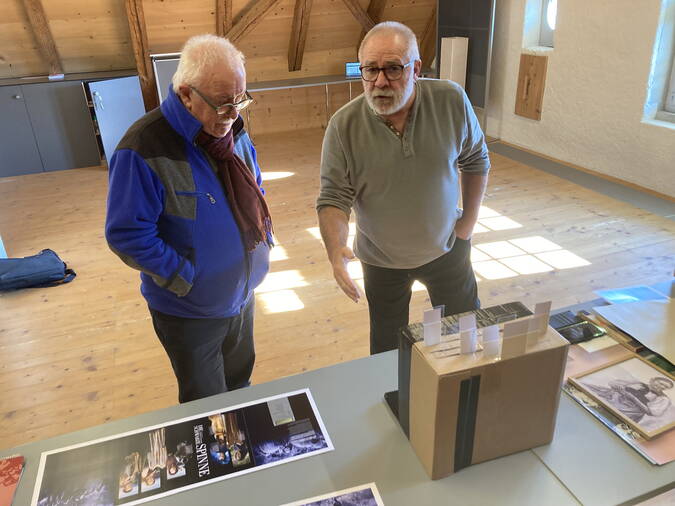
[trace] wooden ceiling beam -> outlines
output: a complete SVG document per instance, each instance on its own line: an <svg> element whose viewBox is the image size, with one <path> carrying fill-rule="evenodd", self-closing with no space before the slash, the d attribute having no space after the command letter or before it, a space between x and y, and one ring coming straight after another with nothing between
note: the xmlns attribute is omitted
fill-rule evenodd
<svg viewBox="0 0 675 506"><path fill-rule="evenodd" d="M63 68L56 46L41 0L21 0L26 11L29 22L37 43L38 49L43 56L49 68L49 75L57 75L64 74Z"/></svg>
<svg viewBox="0 0 675 506"><path fill-rule="evenodd" d="M223 36L231 30L232 26L232 4L233 0L216 0L216 32L218 36Z"/></svg>
<svg viewBox="0 0 675 506"><path fill-rule="evenodd" d="M370 0L369 7L368 5L367 13L375 24L376 24L382 21L382 17L385 5L386 5L386 0ZM367 32L365 29L361 32L357 46L357 55L362 41Z"/></svg>
<svg viewBox="0 0 675 506"><path fill-rule="evenodd" d="M436 6L434 6L421 38L420 47L420 55L423 68L429 68L436 53L437 45L436 35L437 31L436 14Z"/></svg>
<svg viewBox="0 0 675 506"><path fill-rule="evenodd" d="M354 17L361 25L365 31L370 30L375 24L373 20L370 16L361 6L358 0L343 0L344 3L350 11Z"/></svg>
<svg viewBox="0 0 675 506"><path fill-rule="evenodd" d="M310 19L313 0L296 0L288 54L288 68L289 72L301 70L303 57Z"/></svg>
<svg viewBox="0 0 675 506"><path fill-rule="evenodd" d="M154 71L150 59L148 40L142 0L125 0L126 11L137 70L141 86L146 112L158 106L158 99Z"/></svg>
<svg viewBox="0 0 675 506"><path fill-rule="evenodd" d="M248 10L232 27L226 34L226 37L233 43L234 43L243 37L253 29L262 19L269 10L277 4L280 0L254 0L253 4Z"/></svg>

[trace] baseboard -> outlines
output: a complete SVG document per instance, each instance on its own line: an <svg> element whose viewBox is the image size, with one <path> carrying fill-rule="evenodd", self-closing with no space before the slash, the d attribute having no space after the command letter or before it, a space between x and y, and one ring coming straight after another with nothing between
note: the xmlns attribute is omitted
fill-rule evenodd
<svg viewBox="0 0 675 506"><path fill-rule="evenodd" d="M553 162L591 175L641 192L649 194L661 199L675 203L675 197L665 194L656 191L628 181L580 166L540 153L525 147L498 139L496 142L510 147Z"/></svg>

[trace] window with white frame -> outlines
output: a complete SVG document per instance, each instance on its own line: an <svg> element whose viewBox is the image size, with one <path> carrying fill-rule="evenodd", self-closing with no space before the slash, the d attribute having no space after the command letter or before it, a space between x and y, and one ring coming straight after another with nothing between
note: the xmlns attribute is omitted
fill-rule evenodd
<svg viewBox="0 0 675 506"><path fill-rule="evenodd" d="M664 110L670 113L675 113L675 57L674 55L672 66L670 81L669 87L665 98L664 105Z"/></svg>
<svg viewBox="0 0 675 506"><path fill-rule="evenodd" d="M649 121L655 120L661 122L675 123L675 0L661 0L661 9L653 46L651 68L648 80L647 95L644 108L644 120Z"/></svg>
<svg viewBox="0 0 675 506"><path fill-rule="evenodd" d="M557 0L543 0L541 8L540 33L539 38L539 46L554 47L554 33L556 25L557 9Z"/></svg>

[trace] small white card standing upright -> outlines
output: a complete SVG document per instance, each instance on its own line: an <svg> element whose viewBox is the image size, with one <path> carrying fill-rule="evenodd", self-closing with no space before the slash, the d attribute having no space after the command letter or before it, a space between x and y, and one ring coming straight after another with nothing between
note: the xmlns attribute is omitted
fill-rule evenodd
<svg viewBox="0 0 675 506"><path fill-rule="evenodd" d="M495 357L499 354L500 350L500 344L499 325L491 325L491 326L483 328L482 331L483 350L486 357Z"/></svg>
<svg viewBox="0 0 675 506"><path fill-rule="evenodd" d="M529 319L522 319L510 322L509 322L504 325L503 329L502 358L508 358L525 353L527 345L527 336L529 325Z"/></svg>
<svg viewBox="0 0 675 506"><path fill-rule="evenodd" d="M459 318L460 342L460 350L462 354L468 354L477 351L478 345L477 339L476 318L474 313L466 315Z"/></svg>
<svg viewBox="0 0 675 506"><path fill-rule="evenodd" d="M527 332L527 340L530 345L535 344L539 339L545 335L548 326L551 307L551 301L537 303L535 306L534 314L530 317Z"/></svg>
<svg viewBox="0 0 675 506"><path fill-rule="evenodd" d="M423 329L424 329L424 342L426 346L432 346L440 343L441 331L441 320L443 309L442 305L434 308L424 311Z"/></svg>

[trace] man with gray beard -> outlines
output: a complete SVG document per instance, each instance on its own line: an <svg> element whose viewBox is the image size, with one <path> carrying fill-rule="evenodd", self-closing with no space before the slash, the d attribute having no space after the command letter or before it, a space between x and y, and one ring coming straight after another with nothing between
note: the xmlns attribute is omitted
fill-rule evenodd
<svg viewBox="0 0 675 506"><path fill-rule="evenodd" d="M360 290L348 274L347 265L356 255L362 263L365 291L370 313L370 353L374 354L397 348L397 330L407 324L412 283L417 279L426 286L433 306L444 305L446 316L479 308L476 282L470 261L470 240L485 189L490 165L485 139L467 96L459 85L445 80L420 79L421 64L416 36L407 26L394 22L383 22L371 29L360 44L359 57L364 94L345 105L330 120L324 137L321 164L321 188L317 203L320 228L336 281L347 296L356 302L361 298ZM347 246L349 216L353 207L356 217L354 252ZM463 209L459 208L460 192Z"/></svg>

